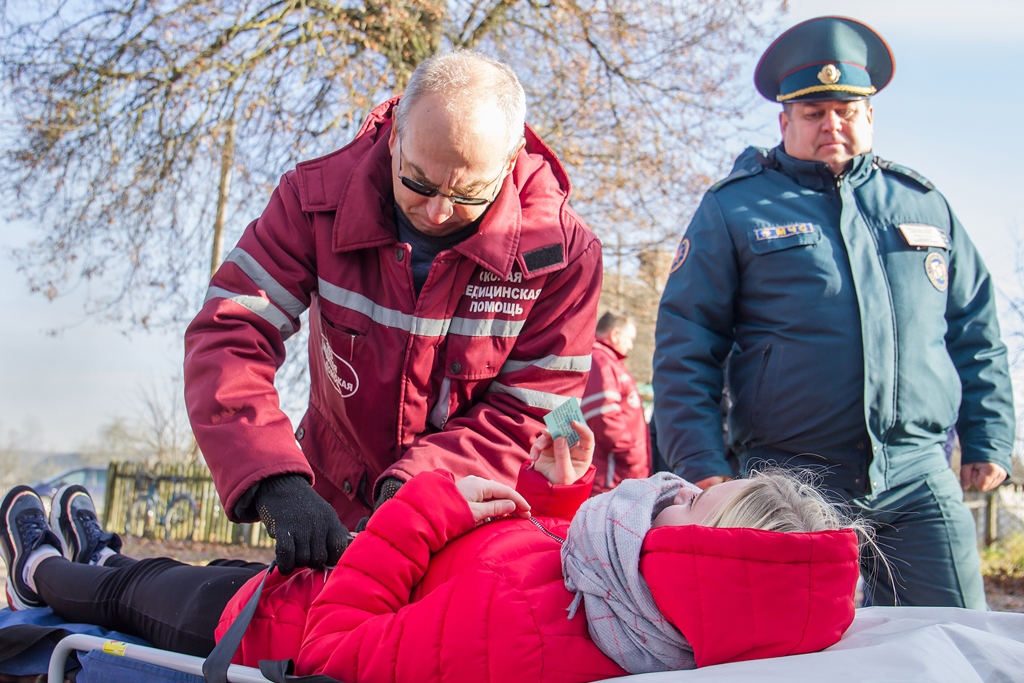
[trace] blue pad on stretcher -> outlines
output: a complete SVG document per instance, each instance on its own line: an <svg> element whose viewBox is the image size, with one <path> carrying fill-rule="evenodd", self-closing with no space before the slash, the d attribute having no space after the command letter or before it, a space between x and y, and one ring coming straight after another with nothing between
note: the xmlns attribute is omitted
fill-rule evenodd
<svg viewBox="0 0 1024 683"><path fill-rule="evenodd" d="M0 610L0 643L4 638L3 630L9 627L26 625L38 627L40 634L44 634L46 628L61 629L69 633L78 633L107 638L129 643L145 645L143 640L114 631L110 631L94 625L68 623L55 614L49 607L14 611L7 609ZM15 676L25 676L45 674L56 641L43 636L38 642L14 656L0 662L0 673ZM173 679L178 680L201 680L194 677L190 679Z"/></svg>
<svg viewBox="0 0 1024 683"><path fill-rule="evenodd" d="M205 683L203 677L192 674L109 654L95 650L78 656L83 669L77 674L76 683Z"/></svg>

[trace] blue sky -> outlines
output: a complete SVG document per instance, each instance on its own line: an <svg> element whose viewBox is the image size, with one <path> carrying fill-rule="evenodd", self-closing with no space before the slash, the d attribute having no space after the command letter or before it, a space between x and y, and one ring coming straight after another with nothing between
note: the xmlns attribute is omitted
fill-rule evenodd
<svg viewBox="0 0 1024 683"><path fill-rule="evenodd" d="M977 0L968 3L939 0L861 0L857 1L791 0L785 25L828 13L858 18L879 30L893 48L898 69L891 85L875 99L876 153L916 169L943 190L989 265L1000 289L1011 295L1022 295L1013 275L1016 231L1024 232L1024 140L1020 121L1024 106L1024 0ZM97 429L118 416L134 415L141 385L161 382L179 373L182 360L181 329L159 334L134 333L128 337L114 327L83 318L81 298L72 297L52 303L30 293L6 252L31 237L23 225L8 225L0 233L0 303L10 324L0 343L4 363L0 372L0 447L13 429L25 438L24 445L34 448L69 450L96 436ZM771 146L777 139L777 105L765 103L752 112L749 123L757 129L746 142ZM1024 327L1004 314L1004 330ZM55 327L64 330L54 337L46 333Z"/></svg>

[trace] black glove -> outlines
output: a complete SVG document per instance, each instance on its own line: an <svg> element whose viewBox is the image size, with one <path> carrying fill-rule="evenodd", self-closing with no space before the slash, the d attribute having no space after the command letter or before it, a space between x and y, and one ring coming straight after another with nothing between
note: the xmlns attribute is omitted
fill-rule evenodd
<svg viewBox="0 0 1024 683"><path fill-rule="evenodd" d="M395 496L399 488L403 485L403 481L395 477L388 477L382 482L380 490L374 504L374 512L385 502ZM369 521L369 516L360 519L356 526L355 531L358 533L364 531Z"/></svg>
<svg viewBox="0 0 1024 683"><path fill-rule="evenodd" d="M309 567L317 569L336 565L350 540L348 530L341 523L334 509L314 491L306 478L297 474L273 476L260 482L254 498L258 514L270 536L276 540L276 557L280 571L284 574L289 574L297 567Z"/></svg>
<svg viewBox="0 0 1024 683"><path fill-rule="evenodd" d="M382 483L377 497L374 504L374 512L385 502L391 499L397 494L398 490L404 483L402 480L395 477L387 477Z"/></svg>

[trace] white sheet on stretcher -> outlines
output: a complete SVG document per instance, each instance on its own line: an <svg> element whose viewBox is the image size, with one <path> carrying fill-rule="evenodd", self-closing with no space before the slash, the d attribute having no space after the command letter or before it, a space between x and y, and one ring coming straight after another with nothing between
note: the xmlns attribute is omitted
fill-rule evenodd
<svg viewBox="0 0 1024 683"><path fill-rule="evenodd" d="M613 680L641 683L752 681L760 683L801 681L830 683L926 681L987 682L1024 682L1024 614L974 611L952 608L910 607L873 607L858 610L854 622L839 643L819 653L718 665L692 671L634 675Z"/></svg>

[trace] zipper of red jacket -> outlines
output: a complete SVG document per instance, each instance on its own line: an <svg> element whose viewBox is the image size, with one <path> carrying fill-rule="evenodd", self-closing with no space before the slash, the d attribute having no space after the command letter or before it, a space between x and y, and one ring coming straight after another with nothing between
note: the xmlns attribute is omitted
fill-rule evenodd
<svg viewBox="0 0 1024 683"><path fill-rule="evenodd" d="M546 528L534 517L530 517L530 521L539 529L546 535L561 544L565 544L565 539L561 538L550 531Z"/></svg>

